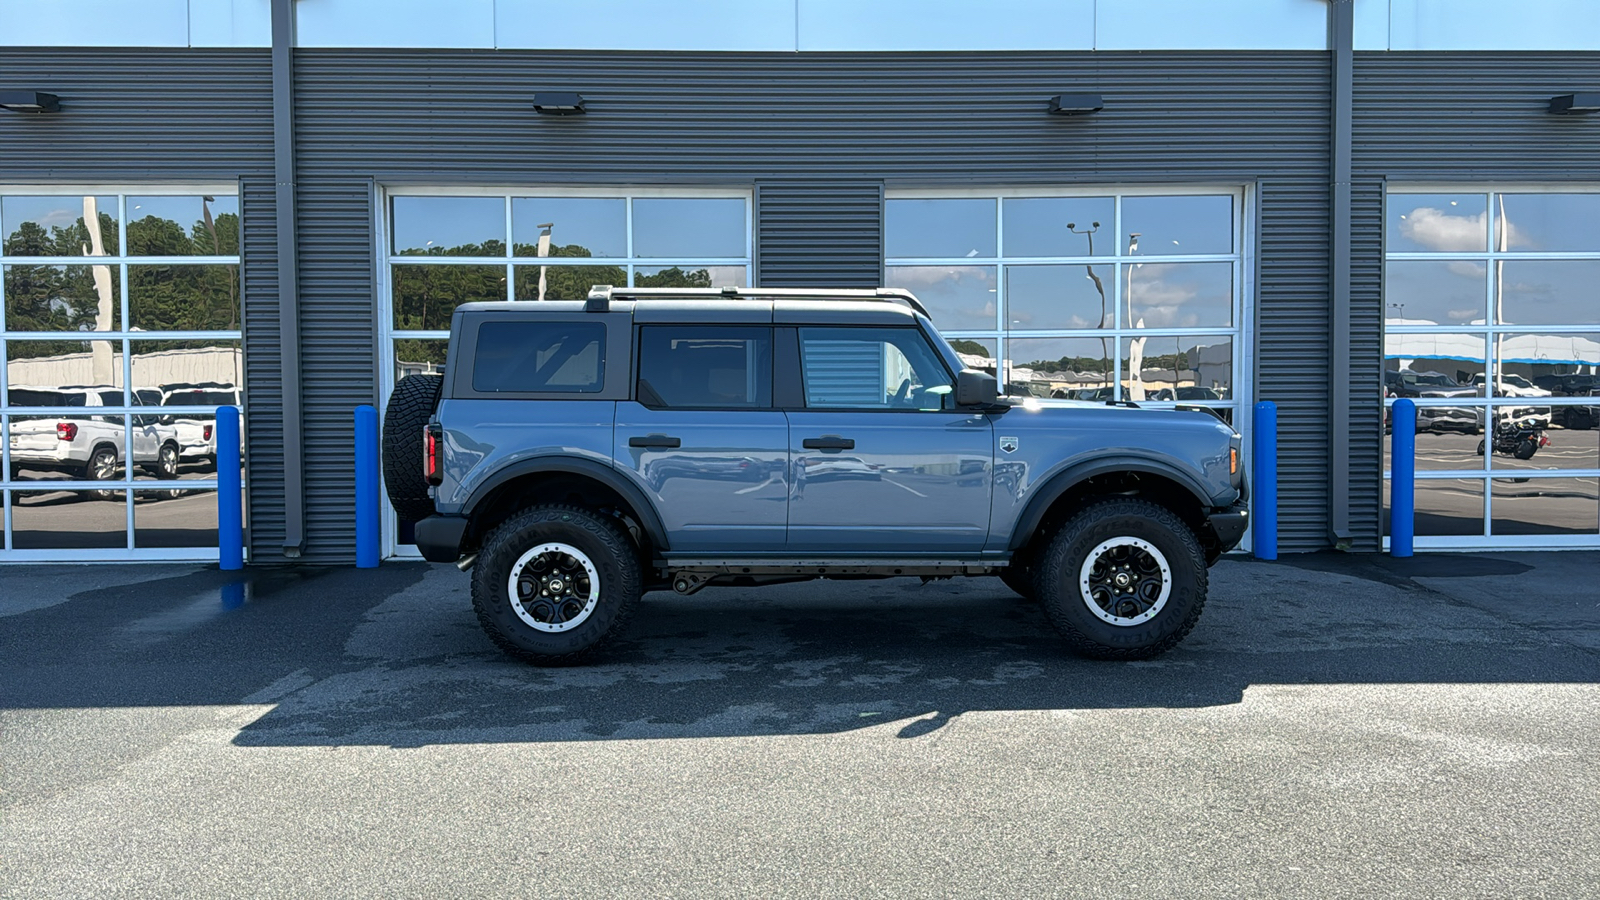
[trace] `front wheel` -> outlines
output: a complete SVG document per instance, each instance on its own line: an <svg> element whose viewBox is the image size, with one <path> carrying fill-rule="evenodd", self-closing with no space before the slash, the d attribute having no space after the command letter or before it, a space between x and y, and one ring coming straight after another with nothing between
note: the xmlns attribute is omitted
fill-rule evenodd
<svg viewBox="0 0 1600 900"><path fill-rule="evenodd" d="M612 518L586 509L563 504L526 508L495 528L486 539L472 578L473 604L481 625L502 650L537 666L577 664L622 630L641 593L641 566L630 540Z"/></svg>
<svg viewBox="0 0 1600 900"><path fill-rule="evenodd" d="M1197 622L1206 599L1207 577L1204 553L1193 531L1172 511L1146 500L1127 498L1100 502L1083 509L1051 538L1038 563L1035 586L1051 620L1074 651L1095 659L1145 659L1160 655L1180 643Z"/></svg>

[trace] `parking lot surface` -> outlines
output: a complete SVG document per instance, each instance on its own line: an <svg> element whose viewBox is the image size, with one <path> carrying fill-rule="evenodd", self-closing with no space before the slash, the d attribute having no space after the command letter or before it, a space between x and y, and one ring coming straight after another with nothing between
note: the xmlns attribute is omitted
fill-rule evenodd
<svg viewBox="0 0 1600 900"><path fill-rule="evenodd" d="M1323 554L1273 564L1228 558L1212 570L1211 602L1188 641L1160 661L1100 664L1065 655L1040 611L992 579L815 583L646 596L623 643L591 666L539 671L503 657L476 626L464 576L452 568L390 563L378 570L228 572L168 566L0 568L0 896L467 896L498 892L530 896L1593 896L1599 891L1600 553L1427 556L1405 561Z"/></svg>

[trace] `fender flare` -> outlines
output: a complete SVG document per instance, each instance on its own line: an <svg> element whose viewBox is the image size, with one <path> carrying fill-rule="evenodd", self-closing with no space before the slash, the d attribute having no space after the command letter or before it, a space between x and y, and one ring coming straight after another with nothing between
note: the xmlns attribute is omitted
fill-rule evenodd
<svg viewBox="0 0 1600 900"><path fill-rule="evenodd" d="M551 473L573 474L590 478L610 488L627 501L639 517L639 525L649 537L654 549L659 552L669 549L665 528L656 509L641 489L618 473L614 468L594 461L574 457L558 456L544 456L523 460L503 468L473 490L463 508L462 515L469 518L479 505L499 488L512 480L529 475Z"/></svg>
<svg viewBox="0 0 1600 900"><path fill-rule="evenodd" d="M1113 457L1096 459L1072 465L1044 480L1032 493L1014 527L1007 545L1011 551L1019 550L1031 538L1052 505L1073 487L1094 476L1115 472L1135 472L1162 476L1179 484L1192 494L1203 510L1215 505L1195 477L1174 464L1163 460L1143 457Z"/></svg>

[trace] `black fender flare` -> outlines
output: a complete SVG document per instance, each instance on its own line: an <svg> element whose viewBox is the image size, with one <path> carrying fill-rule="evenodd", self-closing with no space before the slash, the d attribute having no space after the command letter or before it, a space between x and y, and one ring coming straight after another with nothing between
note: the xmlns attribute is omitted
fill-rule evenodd
<svg viewBox="0 0 1600 900"><path fill-rule="evenodd" d="M1212 508L1214 503L1195 477L1175 464L1160 459L1144 457L1119 456L1095 459L1072 465L1048 478L1033 491L1014 527L1008 542L1008 549L1014 551L1023 547L1036 531L1051 506L1062 496L1077 485L1094 476L1117 472L1135 472L1162 476L1179 484L1191 493L1203 510Z"/></svg>
<svg viewBox="0 0 1600 900"><path fill-rule="evenodd" d="M659 552L669 549L665 528L656 509L642 490L611 467L596 461L566 456L540 456L519 461L501 469L473 490L463 508L462 516L470 517L479 504L508 482L529 475L552 473L572 474L590 478L610 488L627 501L639 517L639 524L648 536L655 550Z"/></svg>

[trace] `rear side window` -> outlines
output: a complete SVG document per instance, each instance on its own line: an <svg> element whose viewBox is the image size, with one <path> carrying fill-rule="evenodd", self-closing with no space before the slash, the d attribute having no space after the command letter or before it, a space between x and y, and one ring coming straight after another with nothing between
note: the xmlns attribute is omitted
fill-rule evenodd
<svg viewBox="0 0 1600 900"><path fill-rule="evenodd" d="M652 408L766 408L771 406L771 328L761 327L682 325L642 326L637 401Z"/></svg>
<svg viewBox="0 0 1600 900"><path fill-rule="evenodd" d="M605 325L597 322L570 322L486 321L479 327L473 362L473 390L481 392L597 392L603 390Z"/></svg>

